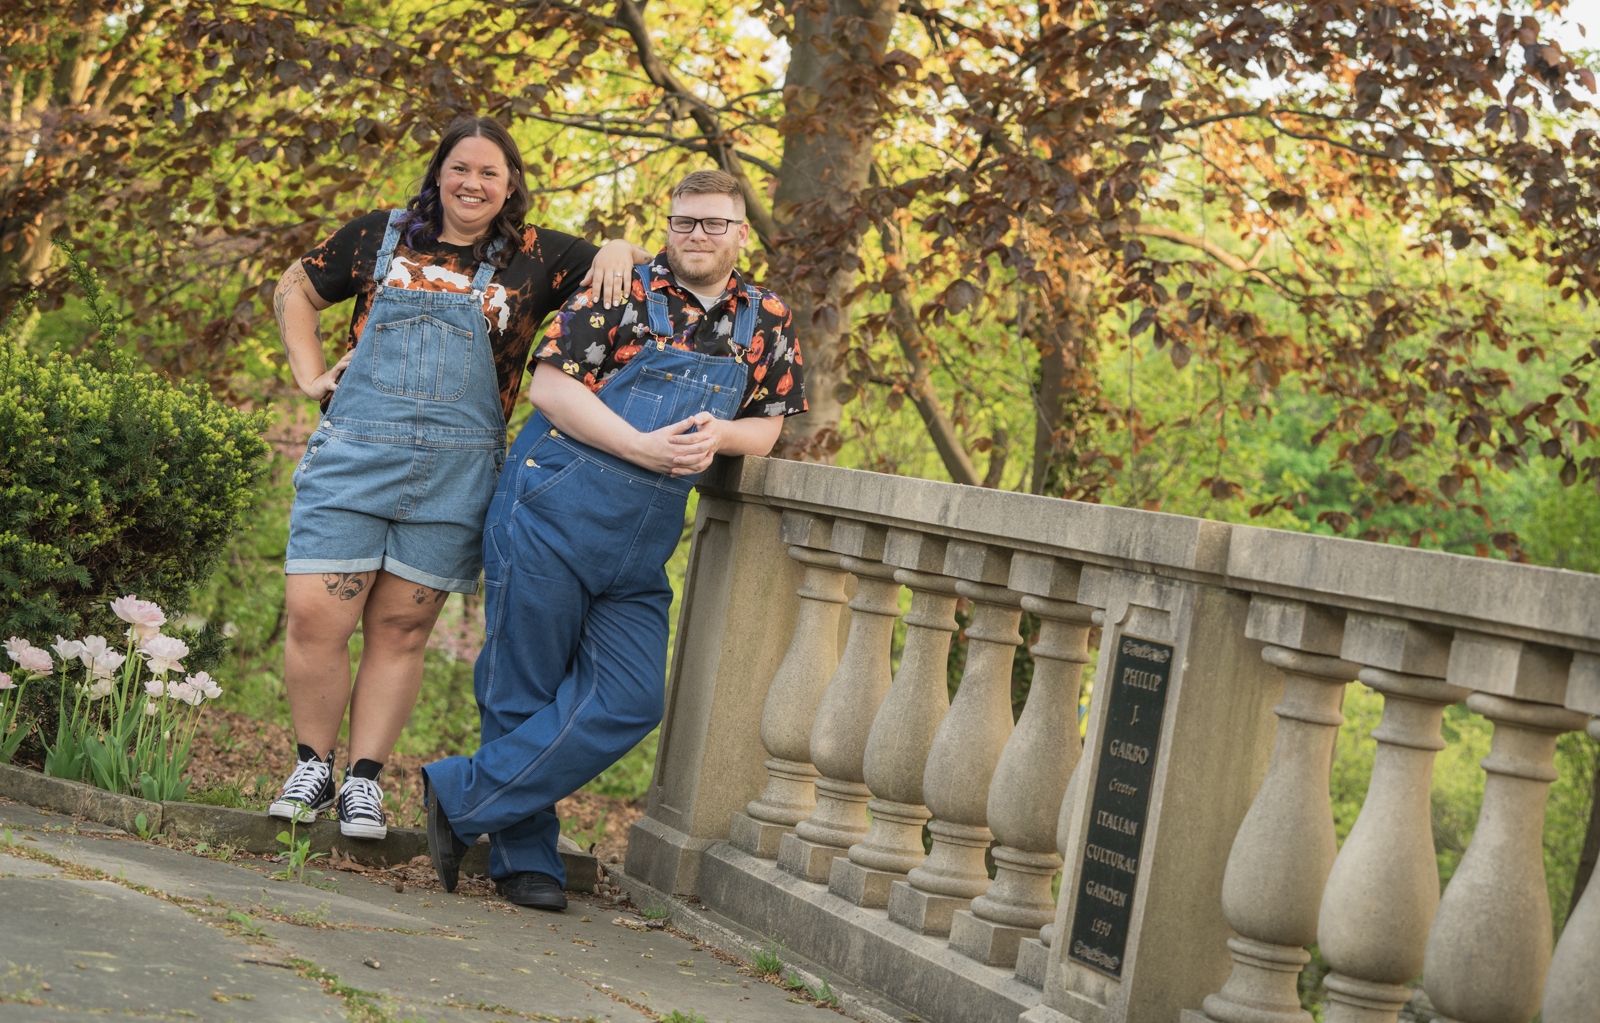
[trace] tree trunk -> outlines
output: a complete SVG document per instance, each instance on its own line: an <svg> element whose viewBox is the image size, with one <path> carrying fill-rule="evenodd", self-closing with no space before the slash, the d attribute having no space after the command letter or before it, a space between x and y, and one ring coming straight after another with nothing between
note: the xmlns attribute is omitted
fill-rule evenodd
<svg viewBox="0 0 1600 1023"><path fill-rule="evenodd" d="M856 201L868 178L877 120L879 63L898 12L898 0L827 0L797 7L785 85L786 119L794 127L787 131L774 212L792 240L774 254L775 283L792 310L804 360L808 413L787 419L776 453L830 462L837 449L842 405L834 392L845 376L837 366L841 337L848 331L849 309L843 300L853 287L863 219L856 214Z"/></svg>
<svg viewBox="0 0 1600 1023"><path fill-rule="evenodd" d="M1089 281L1076 270L1065 271L1062 293L1048 296L1044 302L1026 298L1019 313L1019 332L1039 346L1041 357L1039 388L1036 397L1035 438L1030 490L1032 494L1061 494L1076 465L1076 450L1081 433L1079 417L1071 414L1074 397L1084 390L1077 381L1088 373L1085 347L1089 334Z"/></svg>
<svg viewBox="0 0 1600 1023"><path fill-rule="evenodd" d="M9 141L4 150L4 165L0 172L0 263L0 321L9 316L17 301L41 281L53 258L52 237L64 220L57 208L65 199L48 179L50 163L61 163L57 139L67 110L84 104L91 81L103 22L91 5L81 4L67 14L69 34L52 79L33 81L34 95L26 96L27 75L14 75L7 91L7 123L0 130ZM34 196L45 196L46 208L38 208Z"/></svg>
<svg viewBox="0 0 1600 1023"><path fill-rule="evenodd" d="M900 280L890 294L889 324L898 339L902 354L911 370L912 388L908 393L922 418L931 440L953 482L965 485L980 486L976 470L953 425L944 411L933 383L927 357L926 340L920 329L909 296L909 281ZM897 233L893 228L885 227L880 230L882 251L898 270L901 250Z"/></svg>

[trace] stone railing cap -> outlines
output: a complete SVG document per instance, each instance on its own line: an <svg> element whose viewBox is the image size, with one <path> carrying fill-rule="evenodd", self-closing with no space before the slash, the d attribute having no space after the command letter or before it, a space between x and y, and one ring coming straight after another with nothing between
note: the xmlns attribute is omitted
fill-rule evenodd
<svg viewBox="0 0 1600 1023"><path fill-rule="evenodd" d="M1227 572L1230 582L1255 589L1254 583L1284 593L1319 594L1322 602L1394 615L1419 616L1445 625L1474 620L1600 640L1600 576L1379 543L1235 525L1229 546Z"/></svg>

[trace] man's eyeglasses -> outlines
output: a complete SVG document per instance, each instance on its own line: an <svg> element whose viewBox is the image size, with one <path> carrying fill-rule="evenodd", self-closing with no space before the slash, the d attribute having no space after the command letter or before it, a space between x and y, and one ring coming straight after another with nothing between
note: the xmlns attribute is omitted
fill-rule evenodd
<svg viewBox="0 0 1600 1023"><path fill-rule="evenodd" d="M698 224L707 235L725 235L731 225L744 223L744 220L732 220L724 218L698 218L683 216L670 216L667 221L670 230L674 233L687 235L692 234Z"/></svg>

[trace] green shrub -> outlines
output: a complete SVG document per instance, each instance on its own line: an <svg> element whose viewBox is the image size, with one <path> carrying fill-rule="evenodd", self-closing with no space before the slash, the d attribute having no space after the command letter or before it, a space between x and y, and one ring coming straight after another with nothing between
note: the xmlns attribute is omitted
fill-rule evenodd
<svg viewBox="0 0 1600 1023"><path fill-rule="evenodd" d="M66 246L73 277L82 288L97 336L82 353L59 349L39 359L17 339L13 319L0 332L0 637L18 635L45 646L56 635L99 634L120 639L124 629L106 607L111 599L128 593L158 603L175 618L186 610L191 591L207 578L247 508L263 470L265 413L244 413L219 403L204 387L173 382L150 371L114 345L121 324L105 305L94 272ZM193 672L218 656L225 641L209 629L205 635L189 637Z"/></svg>

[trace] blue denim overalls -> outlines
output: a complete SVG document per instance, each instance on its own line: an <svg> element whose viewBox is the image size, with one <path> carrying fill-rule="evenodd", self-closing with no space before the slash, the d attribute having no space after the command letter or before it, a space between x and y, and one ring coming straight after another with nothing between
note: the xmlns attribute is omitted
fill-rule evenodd
<svg viewBox="0 0 1600 1023"><path fill-rule="evenodd" d="M487 259L477 266L469 294L412 290L385 285L405 210L393 210L378 254L374 276L377 284L358 345L296 472L286 568L288 574L353 573L380 569L433 589L475 593L481 562L483 520L505 454L505 425L493 354L481 305L496 268Z"/></svg>
<svg viewBox="0 0 1600 1023"><path fill-rule="evenodd" d="M645 737L662 719L671 590L664 567L682 536L686 499L697 477L656 474L563 435L537 412L518 435L490 507L484 542L487 641L474 671L483 745L471 758L451 757L426 767L428 780L459 837L470 843L481 833L491 834L491 875L498 880L523 871L539 871L564 881L554 803L593 779ZM747 301L736 311L732 357L714 357L673 348L665 299L651 290L648 266L635 268L644 284L651 338L597 393L604 403L642 433L652 431L703 411L732 420L743 398L747 371L743 355L752 340L756 311Z"/></svg>

